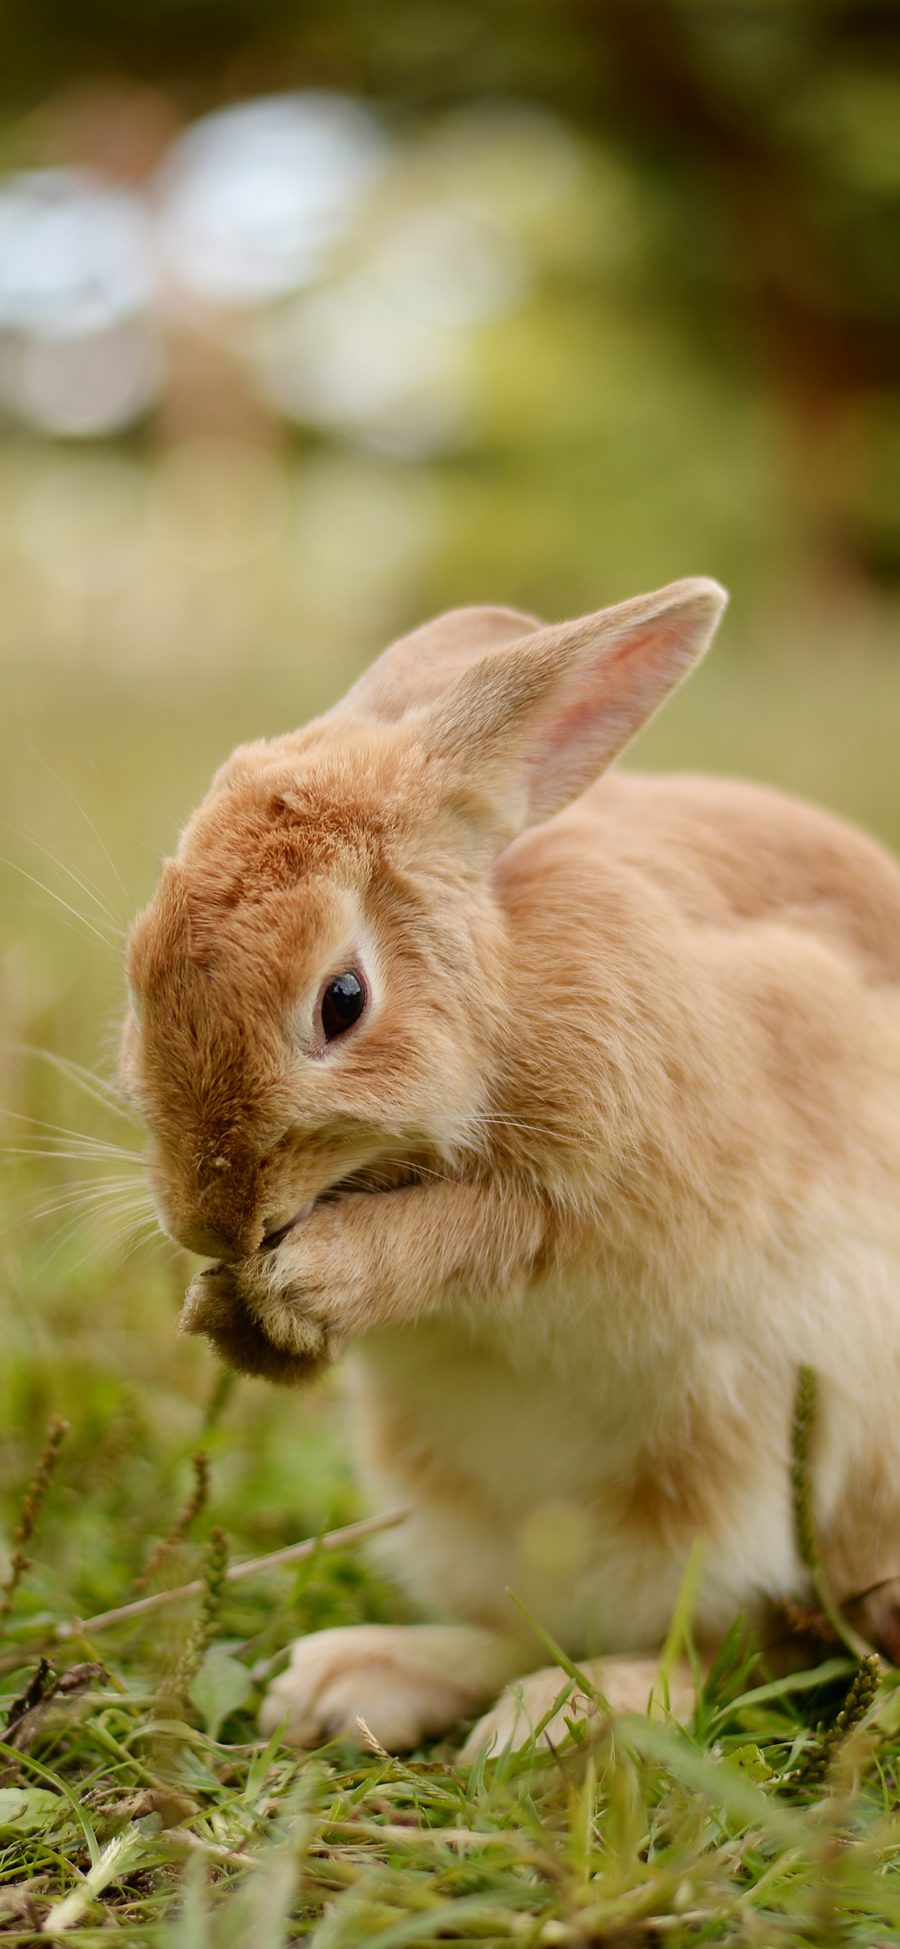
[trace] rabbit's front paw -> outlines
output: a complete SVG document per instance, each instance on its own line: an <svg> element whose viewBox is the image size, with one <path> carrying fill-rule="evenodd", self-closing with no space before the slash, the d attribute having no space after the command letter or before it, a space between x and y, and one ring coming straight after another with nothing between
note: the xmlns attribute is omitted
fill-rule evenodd
<svg viewBox="0 0 900 1949"><path fill-rule="evenodd" d="M468 1638L478 1641L484 1634L454 1627L361 1625L323 1630L296 1641L288 1668L272 1682L261 1709L260 1727L266 1737L282 1726L286 1743L310 1748L339 1737L362 1746L368 1733L389 1752L409 1751L468 1716L484 1694L471 1669L478 1661L469 1656Z"/></svg>
<svg viewBox="0 0 900 1949"><path fill-rule="evenodd" d="M379 1258L378 1199L364 1194L349 1194L330 1202L322 1201L292 1227L275 1250L256 1253L238 1269L252 1310L260 1317L281 1314L287 1320L302 1319L308 1326L334 1338L366 1326L379 1282Z"/></svg>
<svg viewBox="0 0 900 1949"><path fill-rule="evenodd" d="M302 1383L337 1355L340 1345L327 1326L306 1316L296 1305L286 1305L255 1272L253 1260L234 1266L212 1266L198 1274L187 1293L180 1322L182 1332L207 1337L221 1357L235 1369L285 1384Z"/></svg>
<svg viewBox="0 0 900 1949"><path fill-rule="evenodd" d="M491 1709L475 1724L460 1753L460 1763L471 1764L481 1755L521 1749L538 1732L539 1743L555 1749L570 1736L570 1726L579 1722L599 1721L602 1715L594 1690L605 1702L613 1714L646 1713L658 1679L658 1663L651 1657L609 1658L585 1662L583 1669L590 1690L580 1687L558 1666L543 1667L505 1688ZM668 1704L677 1719L689 1719L696 1697L690 1668L680 1664L669 1677Z"/></svg>
<svg viewBox="0 0 900 1949"><path fill-rule="evenodd" d="M479 1719L462 1747L459 1758L463 1765L471 1764L483 1754L496 1755L505 1751L517 1751L528 1743L540 1727L539 1743L555 1748L569 1737L569 1723L594 1717L595 1708L589 1696L570 1681L559 1666L540 1669L506 1687L489 1711Z"/></svg>
<svg viewBox="0 0 900 1949"><path fill-rule="evenodd" d="M334 1358L340 1350L344 1330L358 1318L360 1293L365 1287L359 1276L359 1249L348 1236L339 1216L341 1204L318 1208L296 1224L276 1248L260 1250L236 1262L206 1268L192 1284L181 1322L184 1331L205 1333L224 1350L223 1341L251 1333L262 1338L282 1356L317 1363Z"/></svg>

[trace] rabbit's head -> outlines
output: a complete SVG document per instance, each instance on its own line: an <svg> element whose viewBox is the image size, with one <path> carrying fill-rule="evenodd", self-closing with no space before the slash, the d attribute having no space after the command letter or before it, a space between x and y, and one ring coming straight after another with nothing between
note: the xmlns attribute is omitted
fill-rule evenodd
<svg viewBox="0 0 900 1949"><path fill-rule="evenodd" d="M291 1224L313 1200L351 1185L378 1189L485 1150L483 1116L493 1078L521 1035L503 915L491 885L496 860L524 826L550 817L607 765L706 648L726 598L715 583L693 579L574 623L547 627L507 610L454 611L393 646L334 710L299 733L239 748L219 773L131 935L127 959L131 1000L122 1047L122 1077L150 1127L150 1172L165 1229L192 1250L228 1259L243 1258Z"/></svg>

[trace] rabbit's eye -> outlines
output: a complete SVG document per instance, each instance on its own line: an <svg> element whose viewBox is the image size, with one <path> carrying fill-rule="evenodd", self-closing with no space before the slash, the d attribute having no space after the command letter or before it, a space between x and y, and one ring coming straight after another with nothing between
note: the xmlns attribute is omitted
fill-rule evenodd
<svg viewBox="0 0 900 1949"><path fill-rule="evenodd" d="M358 974L351 970L338 975L326 986L321 1003L321 1021L326 1040L331 1041L343 1034L356 1023L364 1009L367 997L365 985Z"/></svg>

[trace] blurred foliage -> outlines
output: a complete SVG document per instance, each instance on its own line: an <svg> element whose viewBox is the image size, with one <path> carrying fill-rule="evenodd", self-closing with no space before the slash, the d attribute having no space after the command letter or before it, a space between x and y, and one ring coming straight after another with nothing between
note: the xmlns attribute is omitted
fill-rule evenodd
<svg viewBox="0 0 900 1949"><path fill-rule="evenodd" d="M211 318L182 305L168 349L168 389L159 410L128 436L90 443L9 435L0 442L0 561L5 601L0 663L8 754L2 788L8 855L4 977L22 1036L98 1059L97 1023L119 1000L118 949L84 960L61 908L52 923L26 871L81 904L77 881L100 876L121 925L147 890L162 851L230 742L283 729L327 703L388 638L442 603L508 600L549 616L576 613L691 571L717 574L735 599L715 657L640 746L641 759L750 772L826 800L898 839L895 747L900 668L894 654L896 510L889 483L900 440L887 226L896 189L894 6L661 0L501 4L285 5L282 0L144 0L124 11L103 0L42 0L7 20L0 91L8 168L87 163L101 179L153 188L160 161L190 118L262 91L328 87L368 101L394 140L392 168L348 259L311 299L328 298L412 215L443 240L445 213L474 212L520 253L522 290L466 330L469 392L461 435L429 454L374 448L338 427L292 426L251 392L246 363L256 326L239 308ZM106 866L90 828L113 853L126 894Z"/></svg>
<svg viewBox="0 0 900 1949"><path fill-rule="evenodd" d="M125 10L107 0L39 0L27 10L9 8L1 89L9 158L32 163L71 144L78 90L90 86L115 169L113 126L141 109L151 150L152 97L160 131L208 109L273 89L323 87L373 101L408 138L463 104L521 100L552 111L579 139L607 187L583 213L579 254L544 266L544 291L561 314L556 338L545 314L534 314L534 344L513 353L529 359L532 409L543 394L551 363L572 359L572 337L594 340L600 365L608 330L637 317L645 342L616 387L633 405L646 396L648 432L667 466L670 422L679 454L685 443L672 404L685 366L701 366L721 393L725 418L749 404L765 419L797 552L819 582L855 580L880 588L895 581L898 565L897 503L892 481L900 455L900 305L893 236L900 172L895 133L900 113L900 13L895 0L747 0L724 6L717 0L404 0L388 9L344 0L136 0ZM593 438L610 403L592 396L589 364L573 362ZM564 402L556 437L566 437Z"/></svg>
<svg viewBox="0 0 900 1949"><path fill-rule="evenodd" d="M5 20L0 102L6 168L82 164L151 198L161 159L193 117L271 91L327 88L369 103L393 140L392 166L364 228L319 296L329 299L411 214L439 239L428 261L436 288L446 212L475 214L520 253L521 290L467 327L468 394L461 434L433 452L393 451L335 426L289 425L247 383L254 324L238 308L211 320L182 304L168 348L168 389L158 410L127 436L90 443L9 433L0 443L0 562L5 606L0 658L7 751L0 808L7 832L1 977L11 1035L98 1060L101 1020L119 1005L119 947L96 895L123 925L152 882L158 858L229 743L282 729L325 705L387 639L434 607L467 600L508 600L551 616L581 611L688 572L712 572L731 585L735 602L715 657L639 747L641 760L748 772L820 797L898 839L895 748L900 666L894 653L896 512L889 485L898 447L896 288L886 241L896 190L897 7L880 4L584 0L410 0L379 10L355 0L138 0L125 11L106 0L39 0ZM91 913L102 945L33 881ZM6 1102L18 1104L18 1058L7 1054Z"/></svg>

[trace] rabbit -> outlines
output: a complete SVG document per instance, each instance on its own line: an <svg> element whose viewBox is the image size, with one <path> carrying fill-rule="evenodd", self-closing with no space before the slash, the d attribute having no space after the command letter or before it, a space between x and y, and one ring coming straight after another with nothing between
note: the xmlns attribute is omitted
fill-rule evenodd
<svg viewBox="0 0 900 1949"><path fill-rule="evenodd" d="M367 1500L407 1516L380 1540L380 1556L435 1623L331 1629L300 1638L262 1705L262 1730L308 1746L341 1734L401 1752L478 1716L461 1756L560 1732L573 1712L644 1706L695 1537L703 1537L694 1630L708 1656L743 1608L764 1631L775 1601L807 1587L794 1536L790 1487L792 1402L802 1364L818 1375L813 1485L820 1556L838 1596L860 1593L900 1573L900 870L882 848L840 820L772 790L703 776L643 776L613 768L621 750L706 652L727 599L715 581L694 577L562 625L500 607L452 610L392 645L334 708L301 731L239 747L219 772L130 936L122 1079L150 1129L148 1169L165 1231L211 1263L192 1282L182 1321L240 1371L300 1383L345 1349L352 1426ZM571 1700L508 1590L584 1668L590 1683ZM690 1673L673 1673L671 1710L690 1712Z"/></svg>

